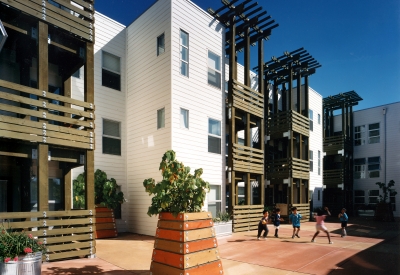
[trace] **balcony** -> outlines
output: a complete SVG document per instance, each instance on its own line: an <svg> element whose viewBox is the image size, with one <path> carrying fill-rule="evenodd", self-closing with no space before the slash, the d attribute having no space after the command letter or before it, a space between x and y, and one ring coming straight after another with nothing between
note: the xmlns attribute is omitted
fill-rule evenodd
<svg viewBox="0 0 400 275"><path fill-rule="evenodd" d="M267 135L271 137L272 139L277 138L283 138L283 133L290 130L301 134L308 137L310 129L309 123L309 119L297 112L292 110L284 111L276 114L272 114L270 119L268 123Z"/></svg>
<svg viewBox="0 0 400 275"><path fill-rule="evenodd" d="M245 85L233 80L233 107L244 111L260 118L264 118L264 95L256 91Z"/></svg>
<svg viewBox="0 0 400 275"><path fill-rule="evenodd" d="M86 102L40 90L2 80L0 80L0 88L7 88L0 92L0 137L33 142L37 142L76 148L94 150L94 107L93 103Z"/></svg>
<svg viewBox="0 0 400 275"><path fill-rule="evenodd" d="M250 147L240 145L235 143L233 146L233 170L239 172L259 174L264 174L264 153L262 150Z"/></svg>
<svg viewBox="0 0 400 275"><path fill-rule="evenodd" d="M343 150L347 151L352 149L352 144L351 139L347 136L343 135L339 135L337 136L325 137L324 140L323 144L323 148L324 152L328 155L332 155L339 154L339 152L337 151Z"/></svg>
<svg viewBox="0 0 400 275"><path fill-rule="evenodd" d="M310 170L309 165L309 161L296 158L288 158L282 159L272 160L269 164L267 168L267 176L268 180L275 179L286 179L290 177L292 178L309 179L309 172Z"/></svg>
<svg viewBox="0 0 400 275"><path fill-rule="evenodd" d="M94 24L94 9L93 0L85 0L75 1L71 4L72 1L58 0L54 0L50 1L46 0L17 0L13 1L1 0L0 1L10 7L14 8L39 19L45 21L49 24L78 36L87 41L94 42L94 32L93 28ZM9 12L13 12L11 8Z"/></svg>

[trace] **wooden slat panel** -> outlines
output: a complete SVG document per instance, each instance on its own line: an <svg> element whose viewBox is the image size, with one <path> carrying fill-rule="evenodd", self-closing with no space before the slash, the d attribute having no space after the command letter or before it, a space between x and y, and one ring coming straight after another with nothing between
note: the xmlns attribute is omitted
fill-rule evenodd
<svg viewBox="0 0 400 275"><path fill-rule="evenodd" d="M50 253L53 252L61 251L66 250L72 250L85 248L89 248L93 247L94 243L93 241L89 241L85 242L75 242L67 244L53 245L47 245L46 247Z"/></svg>
<svg viewBox="0 0 400 275"><path fill-rule="evenodd" d="M211 212L206 212L186 213L179 213L176 218L171 214L173 213L164 212L159 214L159 219L162 220L182 220L186 221L204 219L209 219L212 217Z"/></svg>
<svg viewBox="0 0 400 275"><path fill-rule="evenodd" d="M200 265L187 269L182 269L155 262L152 262L151 265L150 270L152 274L174 275L178 275L187 274L193 275L216 274L223 274L223 270L221 260L217 260L219 261L215 261L208 263Z"/></svg>
<svg viewBox="0 0 400 275"><path fill-rule="evenodd" d="M116 228L116 227L115 223L96 223L96 229L97 231L102 230L106 230L110 229L115 230Z"/></svg>
<svg viewBox="0 0 400 275"><path fill-rule="evenodd" d="M190 242L186 242L184 246L183 247L181 242L160 239L156 239L154 243L154 248L156 248L162 250L176 253L185 254L194 252L206 249L217 247L217 239L215 238L209 238Z"/></svg>
<svg viewBox="0 0 400 275"><path fill-rule="evenodd" d="M80 256L84 256L88 255L95 254L96 251L94 247L93 249L85 249L72 251L66 252L57 253L53 254L48 254L49 256L49 261L59 260L62 259L75 257Z"/></svg>
<svg viewBox="0 0 400 275"><path fill-rule="evenodd" d="M88 131L79 130L71 128L53 125L47 123L46 126L47 131L53 131L63 133L80 136L90 137L94 137L94 132ZM24 119L22 119L1 115L0 116L0 121L2 121L13 124L19 125L23 125L35 128L42 129L43 129L43 122L37 122Z"/></svg>
<svg viewBox="0 0 400 275"><path fill-rule="evenodd" d="M59 235L72 234L87 233L91 233L95 231L95 227L94 225L92 226L82 227L78 227L53 229L49 230L48 228L44 229L40 229L36 231L30 231L30 233L34 236L38 236L45 237L45 236L48 238L52 236Z"/></svg>
<svg viewBox="0 0 400 275"><path fill-rule="evenodd" d="M94 238L94 233L90 233L88 234L75 234L71 236L66 236L52 237L46 238L48 237L39 237L38 235L38 239L43 241L43 243L45 239L47 244L51 244L67 242L78 241L89 240L93 240Z"/></svg>
<svg viewBox="0 0 400 275"><path fill-rule="evenodd" d="M153 251L152 260L155 262L161 263L180 268L184 267L189 268L210 262L217 261L219 258L219 254L218 249L214 248L197 252L186 254L184 257L180 254L161 250L155 249ZM183 262L182 259L183 258Z"/></svg>
<svg viewBox="0 0 400 275"><path fill-rule="evenodd" d="M58 3L67 8L80 14L85 17L86 20L93 21L93 16L92 12L88 12L77 7L71 4L69 0L52 0L57 3ZM74 1L75 3L80 4L78 1ZM90 6L86 5L84 6L87 8ZM92 11L93 9L93 4L91 9Z"/></svg>
<svg viewBox="0 0 400 275"><path fill-rule="evenodd" d="M14 90L31 94L41 97L47 98L63 102L94 110L94 104L89 102L86 102L67 97L61 95L57 95L49 92L46 92L45 96L43 95L43 91L41 90L22 85L7 81L0 79L0 87L8 88Z"/></svg>
<svg viewBox="0 0 400 275"><path fill-rule="evenodd" d="M159 220L158 223L158 228L177 230L183 231L184 230L189 230L203 228L212 227L213 225L212 219L208 219L204 220L186 221L177 221Z"/></svg>

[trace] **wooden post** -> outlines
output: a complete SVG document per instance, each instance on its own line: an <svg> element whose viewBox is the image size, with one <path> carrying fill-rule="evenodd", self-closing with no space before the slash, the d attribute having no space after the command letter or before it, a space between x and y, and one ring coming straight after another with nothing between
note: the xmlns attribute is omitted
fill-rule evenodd
<svg viewBox="0 0 400 275"><path fill-rule="evenodd" d="M71 170L69 166L67 166L63 169L64 175L64 210L67 211L71 210L72 208L71 197L72 199L72 189L71 174Z"/></svg>
<svg viewBox="0 0 400 275"><path fill-rule="evenodd" d="M301 114L302 102L301 85L301 75L302 74L298 73L297 78L297 111L300 115Z"/></svg>
<svg viewBox="0 0 400 275"><path fill-rule="evenodd" d="M84 67L84 96L85 102L94 103L94 47L93 43L86 42L86 63ZM86 150L85 164L86 188L86 203L87 209L94 209L95 205L94 196L94 150ZM87 130L92 132L92 129Z"/></svg>
<svg viewBox="0 0 400 275"><path fill-rule="evenodd" d="M49 207L48 200L48 177L49 173L48 168L48 154L49 148L47 144L40 143L38 146L38 211L48 211ZM40 21L39 20L38 27L38 83L38 89L44 91L48 92L48 25ZM40 120L46 123L48 122L45 120Z"/></svg>

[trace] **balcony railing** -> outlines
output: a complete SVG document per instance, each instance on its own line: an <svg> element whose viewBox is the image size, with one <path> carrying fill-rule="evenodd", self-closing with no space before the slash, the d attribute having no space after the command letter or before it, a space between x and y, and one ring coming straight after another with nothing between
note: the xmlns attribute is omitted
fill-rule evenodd
<svg viewBox="0 0 400 275"><path fill-rule="evenodd" d="M350 138L347 136L342 135L338 135L338 136L325 137L323 143L323 149L325 153L326 151L328 155L334 154L338 154L338 151L343 150L341 149L347 150L351 150L352 146L352 142Z"/></svg>
<svg viewBox="0 0 400 275"><path fill-rule="evenodd" d="M275 136L282 137L283 133L289 130L299 133L305 136L309 136L310 127L308 118L293 110L286 111L280 112L276 114L272 114L268 122L268 126L267 133L268 136Z"/></svg>
<svg viewBox="0 0 400 275"><path fill-rule="evenodd" d="M295 178L305 179L309 179L309 172L310 170L309 165L309 161L296 158L288 158L282 159L272 160L269 164L267 168L267 177L269 180L274 178L279 179L286 179L290 177Z"/></svg>
<svg viewBox="0 0 400 275"><path fill-rule="evenodd" d="M3 3L46 22L59 28L66 30L66 31L81 37L88 41L94 41L94 9L93 0L74 0L70 1L62 0L15 0L11 1L7 0L0 0Z"/></svg>
<svg viewBox="0 0 400 275"><path fill-rule="evenodd" d="M256 91L245 85L233 80L233 105L234 107L254 115L261 118L264 118L264 95Z"/></svg>
<svg viewBox="0 0 400 275"><path fill-rule="evenodd" d="M264 174L264 153L262 150L237 144L233 144L233 167L234 171L245 172L259 174Z"/></svg>
<svg viewBox="0 0 400 275"><path fill-rule="evenodd" d="M0 92L0 137L65 146L85 149L94 150L94 107L93 103L86 102L21 85L2 80L0 80L0 88L7 88ZM77 106L77 108L66 107L71 105Z"/></svg>

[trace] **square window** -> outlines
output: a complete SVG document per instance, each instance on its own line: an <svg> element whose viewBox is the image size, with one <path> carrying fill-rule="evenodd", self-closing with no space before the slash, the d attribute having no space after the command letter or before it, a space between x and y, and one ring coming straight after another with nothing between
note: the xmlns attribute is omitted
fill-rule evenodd
<svg viewBox="0 0 400 275"><path fill-rule="evenodd" d="M103 129L102 144L103 154L121 155L121 145L120 122L110 120L106 119L103 119Z"/></svg>
<svg viewBox="0 0 400 275"><path fill-rule="evenodd" d="M313 170L313 151L311 150L309 150L309 154L310 168L311 173Z"/></svg>
<svg viewBox="0 0 400 275"><path fill-rule="evenodd" d="M217 55L210 51L208 51L208 84L212 85L218 88L221 88L221 60L220 56Z"/></svg>
<svg viewBox="0 0 400 275"><path fill-rule="evenodd" d="M369 136L368 134L369 140L369 144L378 143L380 142L380 128L379 123L375 123L373 124L369 124Z"/></svg>
<svg viewBox="0 0 400 275"><path fill-rule="evenodd" d="M181 127L184 128L188 129L189 127L189 111L185 109L181 108L180 111L180 117Z"/></svg>
<svg viewBox="0 0 400 275"><path fill-rule="evenodd" d="M310 131L313 131L313 112L310 108L309 111L309 117L310 127Z"/></svg>
<svg viewBox="0 0 400 275"><path fill-rule="evenodd" d="M118 57L109 53L103 51L102 54L102 86L108 87L117 90L121 91L121 76L120 57Z"/></svg>
<svg viewBox="0 0 400 275"><path fill-rule="evenodd" d="M165 127L165 108L164 108L157 110L157 129L160 129Z"/></svg>
<svg viewBox="0 0 400 275"><path fill-rule="evenodd" d="M163 34L157 37L157 56L165 52L165 37L164 32Z"/></svg>

